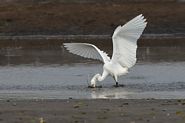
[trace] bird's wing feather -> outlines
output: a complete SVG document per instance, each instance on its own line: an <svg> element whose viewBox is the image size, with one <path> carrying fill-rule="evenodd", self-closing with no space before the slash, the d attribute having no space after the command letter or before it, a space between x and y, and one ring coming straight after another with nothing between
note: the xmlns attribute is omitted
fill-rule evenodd
<svg viewBox="0 0 185 123"><path fill-rule="evenodd" d="M64 43L64 47L70 52L77 55L87 58L96 59L104 62L104 63L108 61L110 61L110 59L107 54L99 49L94 45L86 43Z"/></svg>
<svg viewBox="0 0 185 123"><path fill-rule="evenodd" d="M112 37L113 43L113 53L112 58L111 60L120 64L124 67L130 68L131 67L136 64L136 55L137 45L137 41L141 35L144 30L146 26L147 22L145 22L146 20L142 14L134 18L128 22L124 25L123 26L119 26L116 28Z"/></svg>

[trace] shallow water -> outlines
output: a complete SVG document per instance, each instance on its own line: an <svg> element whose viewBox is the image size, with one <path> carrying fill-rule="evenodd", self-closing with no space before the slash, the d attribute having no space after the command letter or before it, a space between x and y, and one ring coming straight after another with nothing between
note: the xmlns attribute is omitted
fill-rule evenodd
<svg viewBox="0 0 185 123"><path fill-rule="evenodd" d="M14 98L19 99L31 99L35 98L52 99L83 98L111 98L115 99L120 98L132 99L153 98L162 99L171 98L176 99L181 98L185 98L185 75L184 77L185 69L185 47L140 47L138 50L138 63L130 70L128 75L119 78L119 83L123 84L126 86L117 88L113 87L115 83L111 77L106 78L103 82L97 84L103 85L103 88L91 89L87 87L90 80L92 76L96 73L102 73L102 65L100 62L88 59L84 59L80 57L70 54L62 48L34 48L36 49L10 48L0 49L0 99ZM111 54L111 48L104 48L104 50Z"/></svg>

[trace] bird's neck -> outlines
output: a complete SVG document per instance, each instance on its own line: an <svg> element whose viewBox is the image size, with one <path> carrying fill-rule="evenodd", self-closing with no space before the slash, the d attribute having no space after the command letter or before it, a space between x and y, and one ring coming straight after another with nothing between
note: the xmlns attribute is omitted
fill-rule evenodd
<svg viewBox="0 0 185 123"><path fill-rule="evenodd" d="M95 87L96 86L96 82L99 81L103 81L104 80L106 76L105 75L101 76L100 74L98 74L94 75L94 76L91 80L91 85Z"/></svg>
<svg viewBox="0 0 185 123"><path fill-rule="evenodd" d="M100 74L96 74L93 78L96 80L94 81L102 81L102 78Z"/></svg>

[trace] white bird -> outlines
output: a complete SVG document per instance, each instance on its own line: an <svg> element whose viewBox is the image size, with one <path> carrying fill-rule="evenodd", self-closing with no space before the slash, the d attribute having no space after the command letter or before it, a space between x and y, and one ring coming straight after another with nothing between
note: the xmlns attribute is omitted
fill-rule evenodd
<svg viewBox="0 0 185 123"><path fill-rule="evenodd" d="M96 59L101 61L104 63L103 67L103 71L102 75L98 74L94 75L94 76L91 80L91 85L92 87L96 87L96 82L98 81L102 81L109 75L111 75L114 79L116 83L116 87L118 87L119 86L118 81L118 76L125 75L128 73L128 69L129 69L135 65L136 61L137 40L139 39L147 24L146 20L142 14L141 14L131 20L124 25L122 27L121 25L116 28L114 32L112 37L113 45L113 52L111 60L106 53L95 46L95 45L87 43L64 43L64 47L66 47L68 51L74 54L79 55L86 58Z"/></svg>

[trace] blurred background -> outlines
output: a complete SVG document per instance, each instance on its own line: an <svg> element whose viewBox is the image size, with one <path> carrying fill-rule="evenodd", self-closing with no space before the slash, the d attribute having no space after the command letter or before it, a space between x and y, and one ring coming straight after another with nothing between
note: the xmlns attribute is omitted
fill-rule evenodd
<svg viewBox="0 0 185 123"><path fill-rule="evenodd" d="M147 19L149 23L145 31L146 34L184 34L185 30L185 19L184 15L185 9L185 5L184 0L0 0L0 35L14 36L15 35L111 35L116 27L121 24L123 24L134 17L142 13Z"/></svg>

